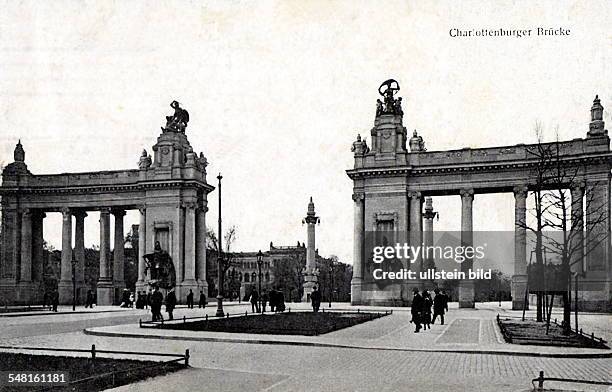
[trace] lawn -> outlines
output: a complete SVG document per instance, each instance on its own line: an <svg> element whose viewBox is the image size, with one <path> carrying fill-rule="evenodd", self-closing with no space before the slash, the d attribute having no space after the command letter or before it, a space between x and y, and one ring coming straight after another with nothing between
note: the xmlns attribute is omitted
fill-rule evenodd
<svg viewBox="0 0 612 392"><path fill-rule="evenodd" d="M32 391L41 390L66 391L100 391L117 386L128 384L148 378L179 370L185 367L182 363L172 363L160 365L158 362L103 358L98 357L94 360L83 357L67 357L0 352L0 371L5 372L9 371L13 372L26 371L30 372L39 371L57 371L68 372L69 381L74 381L118 370L122 372L115 375L96 379L72 385L61 386L51 389L47 386L7 386L6 383L0 385L0 391Z"/></svg>
<svg viewBox="0 0 612 392"><path fill-rule="evenodd" d="M262 314L193 321L182 323L167 323L160 326L160 328L199 331L207 331L241 333L289 335L304 335L308 336L319 335L356 325L368 321L385 316L385 313L343 312L286 312L275 314Z"/></svg>

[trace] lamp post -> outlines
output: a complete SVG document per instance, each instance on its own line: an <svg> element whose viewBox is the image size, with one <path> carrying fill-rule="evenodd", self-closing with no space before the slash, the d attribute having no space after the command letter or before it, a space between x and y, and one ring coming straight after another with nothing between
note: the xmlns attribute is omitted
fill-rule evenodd
<svg viewBox="0 0 612 392"><path fill-rule="evenodd" d="M72 310L75 311L76 309L76 265L77 261L73 252L72 257L71 264L73 291L73 303Z"/></svg>
<svg viewBox="0 0 612 392"><path fill-rule="evenodd" d="M333 260L330 260L329 275L329 308L331 308L333 292L333 280L332 282L333 276Z"/></svg>
<svg viewBox="0 0 612 392"><path fill-rule="evenodd" d="M262 277L261 268L263 260L263 253L259 249L257 256L258 273L259 281L259 293L260 311L261 313L263 309L262 306L262 294L261 283Z"/></svg>
<svg viewBox="0 0 612 392"><path fill-rule="evenodd" d="M218 255L217 259L218 265L218 285L217 306L216 317L224 317L222 289L223 285L223 275L222 236L222 229L221 188L221 181L222 177L221 173L217 176L218 182L218 248Z"/></svg>

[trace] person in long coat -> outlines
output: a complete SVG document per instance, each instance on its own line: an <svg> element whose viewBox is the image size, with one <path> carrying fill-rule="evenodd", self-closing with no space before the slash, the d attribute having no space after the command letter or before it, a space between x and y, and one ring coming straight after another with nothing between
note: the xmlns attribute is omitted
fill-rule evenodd
<svg viewBox="0 0 612 392"><path fill-rule="evenodd" d="M430 330L431 328L431 310L433 303L433 302L429 293L426 289L423 292L423 318L422 322L425 330L429 328Z"/></svg>
<svg viewBox="0 0 612 392"><path fill-rule="evenodd" d="M312 304L313 310L314 312L318 312L320 307L321 299L321 294L318 288L318 287L315 286L313 291L310 296Z"/></svg>
<svg viewBox="0 0 612 392"><path fill-rule="evenodd" d="M252 311L253 313L257 312L258 313L260 312L259 301L259 295L256 289L251 292L250 301L250 302L252 306Z"/></svg>
<svg viewBox="0 0 612 392"><path fill-rule="evenodd" d="M155 287L153 292L151 295L151 303L152 321L160 321L164 318L161 314L161 309L163 302L163 296L158 287Z"/></svg>
<svg viewBox="0 0 612 392"><path fill-rule="evenodd" d="M421 326L422 315L423 309L423 299L419 292L418 288L413 288L413 299L411 309L412 321L415 325L415 333L418 333L422 327Z"/></svg>
<svg viewBox="0 0 612 392"><path fill-rule="evenodd" d="M166 297L166 311L168 314L169 320L173 320L173 311L176 306L177 301L176 296L174 290L174 288L171 288L168 293Z"/></svg>
<svg viewBox="0 0 612 392"><path fill-rule="evenodd" d="M206 302L206 297L202 290L200 291L199 302L199 308L205 308L206 306L207 300Z"/></svg>
<svg viewBox="0 0 612 392"><path fill-rule="evenodd" d="M444 317L445 311L448 311L448 298L444 291L440 293L439 289L435 289L434 292L436 294L433 301L433 317L432 324L434 324L437 317L439 314L441 321L441 325L444 325Z"/></svg>

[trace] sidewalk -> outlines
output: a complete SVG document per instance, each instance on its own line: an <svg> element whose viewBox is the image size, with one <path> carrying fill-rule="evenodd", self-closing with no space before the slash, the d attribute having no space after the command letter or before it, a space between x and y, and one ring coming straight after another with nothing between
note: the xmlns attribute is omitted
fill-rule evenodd
<svg viewBox="0 0 612 392"><path fill-rule="evenodd" d="M444 326L436 324L429 330L414 334L414 326L410 323L411 313L394 308L392 315L319 336L251 334L201 331L187 331L150 328L140 328L138 324L133 324L85 329L85 334L112 337L172 340L245 343L250 344L284 345L368 349L400 351L469 353L543 357L612 358L612 350L517 345L505 343L495 322L496 310L483 307L479 309L464 309L452 308L447 315ZM333 304L332 310L370 311L391 310L381 307L351 306L347 304ZM300 309L307 310L307 304L291 304L294 310ZM214 309L208 309L209 316L214 314Z"/></svg>

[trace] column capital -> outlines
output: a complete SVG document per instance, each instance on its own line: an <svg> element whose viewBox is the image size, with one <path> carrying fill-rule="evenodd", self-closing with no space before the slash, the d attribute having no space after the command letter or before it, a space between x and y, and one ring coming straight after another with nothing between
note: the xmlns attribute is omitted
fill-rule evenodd
<svg viewBox="0 0 612 392"><path fill-rule="evenodd" d="M112 209L111 212L115 217L122 217L126 215L126 211L122 209Z"/></svg>
<svg viewBox="0 0 612 392"><path fill-rule="evenodd" d="M520 186L515 186L513 189L513 191L515 198L525 198L527 197L528 187L525 185L518 185Z"/></svg>
<svg viewBox="0 0 612 392"><path fill-rule="evenodd" d="M71 217L72 215L72 210L68 207L62 207L61 210L60 210L63 215L63 218Z"/></svg>
<svg viewBox="0 0 612 392"><path fill-rule="evenodd" d="M586 183L583 181L578 181L576 182L571 184L570 189L571 193L584 193L586 188Z"/></svg>
<svg viewBox="0 0 612 392"><path fill-rule="evenodd" d="M355 202L359 202L364 200L365 198L365 194L363 193L353 193L352 196L352 200Z"/></svg>
<svg viewBox="0 0 612 392"><path fill-rule="evenodd" d="M474 189L472 188L465 188L460 190L460 195L462 198L466 198L473 199L474 195Z"/></svg>
<svg viewBox="0 0 612 392"><path fill-rule="evenodd" d="M198 206L199 205L195 202L184 202L183 201L182 206L187 209L191 209L195 210Z"/></svg>
<svg viewBox="0 0 612 392"><path fill-rule="evenodd" d="M138 209L140 213L140 214L145 215L146 211L146 206L144 205L142 205L138 207Z"/></svg>
<svg viewBox="0 0 612 392"><path fill-rule="evenodd" d="M107 215L111 213L111 208L105 207L99 209L101 215L103 214Z"/></svg>
<svg viewBox="0 0 612 392"><path fill-rule="evenodd" d="M28 216L32 215L32 210L29 208L23 208L21 211L23 215L27 215Z"/></svg>
<svg viewBox="0 0 612 392"><path fill-rule="evenodd" d="M87 212L83 210L77 210L73 212L73 215L78 218L84 218L88 216Z"/></svg>
<svg viewBox="0 0 612 392"><path fill-rule="evenodd" d="M409 191L407 195L408 195L408 198L413 199L421 199L422 197L422 193L419 191Z"/></svg>

